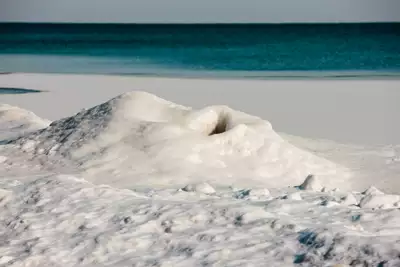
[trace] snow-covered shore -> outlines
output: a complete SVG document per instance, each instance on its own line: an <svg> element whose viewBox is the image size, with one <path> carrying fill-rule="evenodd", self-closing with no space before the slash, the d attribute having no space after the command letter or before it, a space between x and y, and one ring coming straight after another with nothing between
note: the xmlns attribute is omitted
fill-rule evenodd
<svg viewBox="0 0 400 267"><path fill-rule="evenodd" d="M30 95L0 96L0 125L0 262L0 266L400 266L400 146L395 144L380 146L345 145L330 141L315 140L277 133L267 120L241 112L226 106L207 105L227 103L202 103L201 93L190 96L194 89L205 88L204 94L213 92L209 86L220 86L238 90L244 86L261 89L267 86L294 86L296 81L218 81L165 79L106 76L14 74L0 76L0 86L40 89L48 92ZM198 101L198 109L168 101L138 90L167 94L173 85L178 87L175 91L186 95L186 100ZM363 86L367 93L374 91L374 86L385 86L390 93L395 81L348 81L341 86ZM335 88L339 85L330 81L297 81L298 89L306 86ZM218 93L229 102L230 96ZM39 117L51 118L53 122Z"/></svg>
<svg viewBox="0 0 400 267"><path fill-rule="evenodd" d="M32 74L15 73L0 75L0 87L26 88L47 91L39 94L9 95L0 95L0 102L20 107L32 111L40 117L52 120L73 115L81 109L91 107L108 100L122 93L133 91L145 91L180 104L198 109L213 105L227 105L234 109L258 116L271 122L277 131L310 138L335 140L341 143L362 144L400 144L400 128L397 119L400 109L398 102L400 98L400 80L393 79L389 80L255 80L191 79L98 75Z"/></svg>

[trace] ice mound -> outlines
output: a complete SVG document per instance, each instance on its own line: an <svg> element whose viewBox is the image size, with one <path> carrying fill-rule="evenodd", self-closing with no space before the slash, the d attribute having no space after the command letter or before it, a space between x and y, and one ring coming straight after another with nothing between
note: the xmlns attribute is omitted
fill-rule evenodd
<svg viewBox="0 0 400 267"><path fill-rule="evenodd" d="M11 106L7 104L0 104L0 141L5 141L3 140L15 138L21 135L41 129L46 128L50 123L50 121L40 118L31 112L17 107Z"/></svg>
<svg viewBox="0 0 400 267"><path fill-rule="evenodd" d="M293 186L300 183L310 174L316 175L323 186L328 187L347 177L347 172L342 168L326 160L293 146L278 135L272 128L270 123L259 118L237 111L225 106L213 106L197 110L175 104L144 92L126 93L90 109L81 111L74 116L51 123L48 128L24 136L12 142L27 152L36 154L62 157L76 163L84 170L86 175L98 181L116 185L164 185L168 183L184 185L199 182L205 177L215 185L233 184L244 187L250 183L266 187Z"/></svg>
<svg viewBox="0 0 400 267"><path fill-rule="evenodd" d="M181 189L182 190L186 192L196 192L206 194L213 194L216 192L214 188L210 185L207 183L198 183L200 184L188 185Z"/></svg>
<svg viewBox="0 0 400 267"><path fill-rule="evenodd" d="M357 200L353 194L349 193L341 199L341 204L349 206L352 205L356 205L358 204Z"/></svg>
<svg viewBox="0 0 400 267"><path fill-rule="evenodd" d="M385 209L398 208L400 205L400 195L388 194L383 193L383 192L376 188L372 186L366 190L363 194L364 195L361 199L359 205L362 208L381 209Z"/></svg>
<svg viewBox="0 0 400 267"><path fill-rule="evenodd" d="M299 187L299 189L303 190L320 191L323 189L323 188L320 183L318 179L313 175L308 175L304 181Z"/></svg>

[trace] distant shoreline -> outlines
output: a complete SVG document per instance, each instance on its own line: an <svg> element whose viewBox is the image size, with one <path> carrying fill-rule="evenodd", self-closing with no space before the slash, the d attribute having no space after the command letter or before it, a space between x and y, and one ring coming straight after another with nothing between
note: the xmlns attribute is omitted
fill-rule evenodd
<svg viewBox="0 0 400 267"><path fill-rule="evenodd" d="M371 71L365 72L349 71L327 72L323 71L319 72L315 71L306 71L292 72L288 71L276 72L271 72L263 74L258 74L242 73L242 74L210 72L198 74L190 73L143 73L139 72L125 73L113 73L71 72L0 72L0 75L25 74L62 75L85 75L106 76L141 77L148 78L179 79L212 80L266 80L305 80L303 81L311 80L369 80L400 80L400 71L387 72ZM16 90L27 90L20 93L32 93L45 92L40 90L25 89L19 88L12 88ZM1 92L5 88L0 88L0 94L6 94ZM18 91L16 94L20 94Z"/></svg>

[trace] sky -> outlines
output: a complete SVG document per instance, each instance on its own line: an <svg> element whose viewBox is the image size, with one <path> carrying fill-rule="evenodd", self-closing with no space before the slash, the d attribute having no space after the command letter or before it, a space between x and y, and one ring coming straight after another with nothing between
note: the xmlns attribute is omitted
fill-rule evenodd
<svg viewBox="0 0 400 267"><path fill-rule="evenodd" d="M111 22L134 23L202 23L256 22L274 23L289 22L353 22L400 21L400 0L0 0L0 21L49 22Z"/></svg>

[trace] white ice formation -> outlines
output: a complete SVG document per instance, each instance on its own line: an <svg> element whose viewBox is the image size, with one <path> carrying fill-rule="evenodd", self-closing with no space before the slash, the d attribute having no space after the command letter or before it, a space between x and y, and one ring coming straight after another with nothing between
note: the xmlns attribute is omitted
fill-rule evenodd
<svg viewBox="0 0 400 267"><path fill-rule="evenodd" d="M87 177L95 177L101 183L117 184L121 186L160 185L171 183L183 186L196 181L201 182L205 176L217 186L228 182L244 188L249 182L266 188L297 185L311 173L317 175L324 186L335 185L335 176L344 179L348 175L345 169L329 161L297 148L286 141L273 130L270 123L259 118L237 111L225 106L213 106L197 110L175 104L144 92L132 92L121 95L102 104L81 112L71 117L55 121L46 129L29 134L11 142L28 152L38 155L51 157L56 156L70 160L84 170ZM112 174L115 180L104 178L103 174Z"/></svg>
<svg viewBox="0 0 400 267"><path fill-rule="evenodd" d="M299 189L304 190L321 191L322 191L323 188L316 176L309 174L304 181L299 187Z"/></svg>

